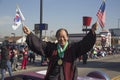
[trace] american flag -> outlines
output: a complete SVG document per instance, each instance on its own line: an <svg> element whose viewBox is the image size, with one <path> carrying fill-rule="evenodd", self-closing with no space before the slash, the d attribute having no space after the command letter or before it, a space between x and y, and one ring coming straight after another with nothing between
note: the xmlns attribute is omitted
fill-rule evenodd
<svg viewBox="0 0 120 80"><path fill-rule="evenodd" d="M103 0L103 1L97 13L98 21L101 27L103 28L105 25L105 9L106 3L105 5L105 0Z"/></svg>

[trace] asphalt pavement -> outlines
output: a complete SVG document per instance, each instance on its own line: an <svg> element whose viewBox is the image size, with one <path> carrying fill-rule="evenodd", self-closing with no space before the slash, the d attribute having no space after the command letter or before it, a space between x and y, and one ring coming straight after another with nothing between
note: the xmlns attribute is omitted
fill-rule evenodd
<svg viewBox="0 0 120 80"><path fill-rule="evenodd" d="M78 75L80 76L84 76L88 74L89 72L97 70L103 71L108 74L109 77L110 75L111 80L120 80L120 67L119 69L120 63L120 54L115 54L117 55L111 55L103 57L96 59L88 59L87 64L84 64L83 66L82 61L78 62L80 61L77 62L78 68ZM27 68L28 69L23 70L19 69L22 67L20 66L19 66L17 71L13 71L13 75L14 75L30 71L34 71L43 70L47 69L47 66L41 66L40 60L41 62L41 57L39 56L40 57L36 57L36 59L35 63L29 63L28 61ZM6 76L8 76L8 72L7 71ZM21 62L21 60L18 61Z"/></svg>

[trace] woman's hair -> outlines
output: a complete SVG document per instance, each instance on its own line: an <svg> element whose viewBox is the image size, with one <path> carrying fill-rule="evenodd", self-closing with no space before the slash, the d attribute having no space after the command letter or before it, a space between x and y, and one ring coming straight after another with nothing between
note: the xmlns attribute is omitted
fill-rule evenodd
<svg viewBox="0 0 120 80"><path fill-rule="evenodd" d="M62 28L61 28L56 31L56 35L54 36L58 37L60 31L64 30L66 33L68 37L68 31L66 29Z"/></svg>

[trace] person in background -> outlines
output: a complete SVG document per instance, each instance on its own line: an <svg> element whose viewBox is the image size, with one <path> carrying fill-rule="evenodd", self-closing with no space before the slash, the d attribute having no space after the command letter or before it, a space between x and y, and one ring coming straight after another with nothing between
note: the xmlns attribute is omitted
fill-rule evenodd
<svg viewBox="0 0 120 80"><path fill-rule="evenodd" d="M86 53L87 54L83 54L82 59L83 60L83 64L87 64L88 54Z"/></svg>
<svg viewBox="0 0 120 80"><path fill-rule="evenodd" d="M13 56L14 58L13 48L11 47L9 47L9 51L10 57L11 67L13 64Z"/></svg>
<svg viewBox="0 0 120 80"><path fill-rule="evenodd" d="M1 49L1 62L0 66L1 70L1 79L4 80L5 76L6 69L7 71L8 69L9 75L10 76L14 75L12 73L12 69L10 60L9 49L8 50L9 46L9 42L6 40L4 41L3 41Z"/></svg>
<svg viewBox="0 0 120 80"><path fill-rule="evenodd" d="M28 46L26 46L23 51L23 57L21 69L26 69L27 64L28 60Z"/></svg>
<svg viewBox="0 0 120 80"><path fill-rule="evenodd" d="M13 50L14 57L13 55L13 71L17 71L18 63L18 50L19 49L15 48Z"/></svg>
<svg viewBox="0 0 120 80"><path fill-rule="evenodd" d="M31 50L37 53L39 53L39 55L42 55L48 58L49 60L48 66L47 73L44 80L77 80L78 73L77 68L76 60L82 55L86 53L92 49L96 41L96 34L95 32L97 28L98 23L96 22L97 23L93 24L91 29L87 35L83 38L84 39L77 42L70 44L68 40L69 40L68 33L68 31L66 29L62 28L57 30L56 34L56 38L58 42L56 43L51 42L47 42L43 41L36 36L31 32L27 26L23 26L23 32L27 34L26 41L28 45Z"/></svg>
<svg viewBox="0 0 120 80"><path fill-rule="evenodd" d="M93 59L97 59L98 58L97 53L97 48L94 48L93 55Z"/></svg>
<svg viewBox="0 0 120 80"><path fill-rule="evenodd" d="M29 50L29 62L30 62L34 63L35 61L35 53L33 51Z"/></svg>

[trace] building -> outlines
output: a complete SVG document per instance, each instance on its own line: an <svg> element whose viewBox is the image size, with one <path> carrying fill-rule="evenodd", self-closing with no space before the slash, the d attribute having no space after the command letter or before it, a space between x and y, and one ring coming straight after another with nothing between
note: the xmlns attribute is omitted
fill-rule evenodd
<svg viewBox="0 0 120 80"><path fill-rule="evenodd" d="M112 46L119 44L120 44L120 28L111 28L113 29L109 29L109 30L111 34L112 38L111 37Z"/></svg>
<svg viewBox="0 0 120 80"><path fill-rule="evenodd" d="M17 44L21 43L25 43L26 37L24 36L9 36L11 37L7 36L9 37L5 37L5 40L7 40L11 43L17 43Z"/></svg>

